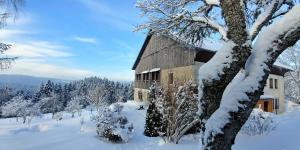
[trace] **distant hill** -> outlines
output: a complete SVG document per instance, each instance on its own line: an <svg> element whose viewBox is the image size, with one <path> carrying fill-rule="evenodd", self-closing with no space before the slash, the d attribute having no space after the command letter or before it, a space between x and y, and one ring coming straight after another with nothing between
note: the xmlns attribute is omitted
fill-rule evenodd
<svg viewBox="0 0 300 150"><path fill-rule="evenodd" d="M15 89L21 89L34 90L38 88L42 84L40 83L45 83L49 80L50 80L57 83L65 83L69 81L58 79L50 78L38 77L23 75L15 75L7 74L3 74L1 75L0 76L0 88L7 87Z"/></svg>

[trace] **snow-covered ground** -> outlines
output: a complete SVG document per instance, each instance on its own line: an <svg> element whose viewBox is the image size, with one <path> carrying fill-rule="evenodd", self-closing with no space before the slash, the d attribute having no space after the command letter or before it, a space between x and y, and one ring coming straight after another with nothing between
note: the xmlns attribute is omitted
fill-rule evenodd
<svg viewBox="0 0 300 150"><path fill-rule="evenodd" d="M64 150L68 149L77 150L91 150L108 149L112 150L119 149L137 150L144 149L170 149L174 150L179 149L200 149L199 139L198 135L188 135L181 140L179 144L165 144L161 138L153 138L145 137L143 133L145 110L137 110L139 104L132 102L128 102L124 104L125 106L124 111L128 117L129 121L134 123L135 132L132 139L127 143L121 144L114 144L104 141L98 138L95 129L95 123L90 121L90 111L83 111L82 117L76 116L72 119L70 114L66 113L63 114L63 120L57 121L52 119L50 114L46 115L42 118L37 118L33 119L31 125L19 123L17 123L15 118L3 119L0 120L0 150ZM233 149L244 150L268 149L277 150L295 150L299 149L300 143L299 144L300 130L299 124L300 120L300 109L294 107L294 110L282 115L279 115L275 118L278 123L276 129L267 135L256 136L238 135ZM85 124L81 127L80 123L82 119L84 119Z"/></svg>

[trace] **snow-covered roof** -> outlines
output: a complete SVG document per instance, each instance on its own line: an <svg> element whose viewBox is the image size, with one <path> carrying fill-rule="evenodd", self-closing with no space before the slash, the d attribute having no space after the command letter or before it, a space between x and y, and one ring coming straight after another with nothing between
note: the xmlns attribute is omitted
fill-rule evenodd
<svg viewBox="0 0 300 150"><path fill-rule="evenodd" d="M160 71L160 68L154 68L149 71L152 72Z"/></svg>
<svg viewBox="0 0 300 150"><path fill-rule="evenodd" d="M151 71L147 70L140 73L143 73L141 74L149 73Z"/></svg>
<svg viewBox="0 0 300 150"><path fill-rule="evenodd" d="M284 68L291 70L293 70L291 67L279 62L280 61L277 61L273 64L279 67Z"/></svg>
<svg viewBox="0 0 300 150"><path fill-rule="evenodd" d="M151 72L155 72L160 70L160 68L155 68L141 72L143 74Z"/></svg>
<svg viewBox="0 0 300 150"><path fill-rule="evenodd" d="M261 94L260 99L274 99L274 97L270 95L262 95Z"/></svg>

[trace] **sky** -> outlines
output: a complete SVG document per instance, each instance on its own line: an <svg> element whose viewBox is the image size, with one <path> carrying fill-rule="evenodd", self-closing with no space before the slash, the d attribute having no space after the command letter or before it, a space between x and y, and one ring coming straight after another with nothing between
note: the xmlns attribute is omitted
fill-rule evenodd
<svg viewBox="0 0 300 150"><path fill-rule="evenodd" d="M130 81L134 79L134 73L131 69L146 36L146 31L133 32L135 26L139 24L144 19L140 17L140 12L135 6L135 0L26 0L24 5L17 16L9 20L4 28L0 29L0 41L7 43L12 44L12 48L4 54L8 56L17 56L18 58L9 70L3 71L0 73L11 74L17 74L56 78L72 80L93 76L105 77L114 80Z"/></svg>

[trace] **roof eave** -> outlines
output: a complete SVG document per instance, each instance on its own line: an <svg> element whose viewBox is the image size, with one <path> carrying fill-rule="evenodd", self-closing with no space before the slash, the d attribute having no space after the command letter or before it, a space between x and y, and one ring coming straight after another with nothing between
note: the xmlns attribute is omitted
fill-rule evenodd
<svg viewBox="0 0 300 150"><path fill-rule="evenodd" d="M132 70L135 70L142 56L142 55L146 48L152 36L153 35L149 32L146 37L141 49L140 50L138 55L135 61L133 67L132 65Z"/></svg>

